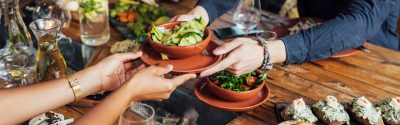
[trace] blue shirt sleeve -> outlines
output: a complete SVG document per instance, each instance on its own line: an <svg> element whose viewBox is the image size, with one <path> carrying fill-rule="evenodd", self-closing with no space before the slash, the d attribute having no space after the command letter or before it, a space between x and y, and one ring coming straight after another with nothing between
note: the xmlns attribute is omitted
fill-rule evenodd
<svg viewBox="0 0 400 125"><path fill-rule="evenodd" d="M231 9L233 9L239 2L239 0L198 0L197 5L204 7L207 12L209 17L210 23L212 22L220 16L222 15Z"/></svg>
<svg viewBox="0 0 400 125"><path fill-rule="evenodd" d="M336 53L350 48L354 48L360 46L365 41L373 37L377 33L389 14L390 0L351 0L346 8L341 10L339 15L332 19L322 24L300 32L299 33L281 38L286 46L287 58L284 64L294 64L328 58Z"/></svg>

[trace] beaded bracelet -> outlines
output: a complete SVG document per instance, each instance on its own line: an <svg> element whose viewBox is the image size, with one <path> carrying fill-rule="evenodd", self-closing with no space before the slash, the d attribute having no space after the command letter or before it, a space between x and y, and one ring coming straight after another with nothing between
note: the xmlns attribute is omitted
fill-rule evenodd
<svg viewBox="0 0 400 125"><path fill-rule="evenodd" d="M264 51L264 60L262 66L259 68L262 70L266 70L268 71L272 69L273 67L273 66L270 61L270 55L267 45L267 41L266 41L263 39L258 39L260 45L263 47Z"/></svg>

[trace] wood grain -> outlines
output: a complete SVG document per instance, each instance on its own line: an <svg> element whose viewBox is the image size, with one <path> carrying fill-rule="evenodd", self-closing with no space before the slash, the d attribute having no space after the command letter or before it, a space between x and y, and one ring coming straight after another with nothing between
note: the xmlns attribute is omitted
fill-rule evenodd
<svg viewBox="0 0 400 125"><path fill-rule="evenodd" d="M268 72L268 84L271 89L271 94L269 100L262 105L250 111L245 112L229 123L229 125L243 125L241 124L252 125L277 124L274 108L274 103L279 102L290 102L295 99L302 98L307 102L312 102L324 98L328 95L332 95L337 97L339 101L351 101L354 97L365 96L373 102L378 102L382 100L396 96L400 96L400 67L388 64L384 64L381 60L367 53L361 52L353 56L335 59L328 59L296 65L290 65L286 66L276 65L274 69ZM124 40L122 36L114 27L111 27L111 38L109 43L105 45L96 48L95 52L91 57L87 66L93 65L102 59L110 55L109 48L116 41ZM187 13L194 5L194 0L181 0L182 2L176 4L163 1L160 4L168 10L171 15L175 15ZM392 50L387 49L371 44L364 45L372 51L380 55L393 60L400 61L400 53ZM233 26L232 19L232 13L228 12L213 22L210 26L211 29L214 29ZM69 106L63 107L56 110L66 114L70 117L76 118L91 109L89 108ZM79 23L73 22L70 28L66 34L76 40L79 40ZM194 79L183 86L187 88L193 88L194 83L201 82L203 79ZM228 42L233 39L224 39L223 41ZM92 103L86 103L89 105L96 105ZM213 39L218 39L214 35ZM110 3L117 1L113 0Z"/></svg>

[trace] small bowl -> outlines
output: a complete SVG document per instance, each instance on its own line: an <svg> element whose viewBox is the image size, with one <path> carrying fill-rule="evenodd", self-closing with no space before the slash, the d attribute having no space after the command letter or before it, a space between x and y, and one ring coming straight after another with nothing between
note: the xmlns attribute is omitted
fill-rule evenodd
<svg viewBox="0 0 400 125"><path fill-rule="evenodd" d="M212 34L209 28L206 28L205 31L205 37L203 37L203 41L200 42L194 45L186 46L170 46L155 42L156 41L152 40L151 34L147 37L151 46L158 52L161 53L168 55L168 57L176 59L180 59L189 57L202 53L202 52L208 45L211 40L211 38ZM175 26L180 24L182 22L171 22L158 26L163 26L164 28L169 29L174 28Z"/></svg>
<svg viewBox="0 0 400 125"><path fill-rule="evenodd" d="M237 102L246 100L251 98L257 96L257 95L262 89L265 85L266 84L266 80L263 81L261 85L257 86L258 87L247 91L239 91L241 92L229 90L221 87L216 84L218 83L211 82L208 77L207 80L209 88L213 94L221 98L222 99L229 101Z"/></svg>

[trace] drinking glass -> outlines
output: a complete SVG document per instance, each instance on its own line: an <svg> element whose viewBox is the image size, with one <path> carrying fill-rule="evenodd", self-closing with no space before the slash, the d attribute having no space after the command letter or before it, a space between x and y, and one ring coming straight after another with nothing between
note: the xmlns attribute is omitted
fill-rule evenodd
<svg viewBox="0 0 400 125"><path fill-rule="evenodd" d="M109 25L108 6L108 0L79 0L79 7L80 29L80 36L83 43L89 46L99 46L104 44L107 43L110 37Z"/></svg>
<svg viewBox="0 0 400 125"><path fill-rule="evenodd" d="M134 103L125 110L124 111L120 116L118 125L154 125L156 124L155 119L155 110L150 106L146 104L140 103Z"/></svg>
<svg viewBox="0 0 400 125"><path fill-rule="evenodd" d="M260 21L260 15L261 9L260 4L260 0L239 0L239 3L234 12L233 17L233 21L235 24L235 26L244 31L246 36L248 35L249 30L254 29Z"/></svg>
<svg viewBox="0 0 400 125"><path fill-rule="evenodd" d="M57 41L60 49L67 62L72 62L74 58L73 58L75 54L75 49L72 44L72 38L68 37L63 34L63 31L66 31L69 27L71 20L71 15L70 11L66 8L66 2L68 1L62 0L39 0L33 10L32 17L33 20L41 19L46 18L53 18L57 19L61 21L61 31L57 36Z"/></svg>

